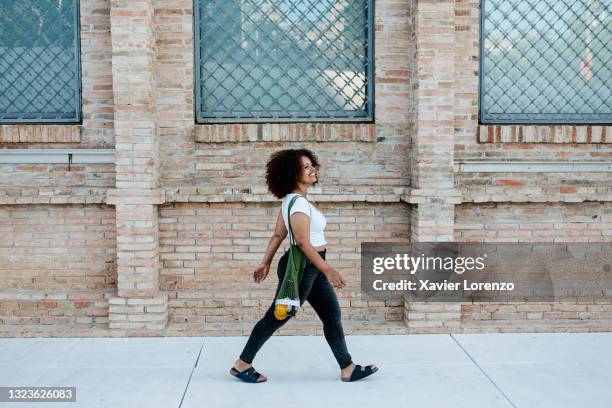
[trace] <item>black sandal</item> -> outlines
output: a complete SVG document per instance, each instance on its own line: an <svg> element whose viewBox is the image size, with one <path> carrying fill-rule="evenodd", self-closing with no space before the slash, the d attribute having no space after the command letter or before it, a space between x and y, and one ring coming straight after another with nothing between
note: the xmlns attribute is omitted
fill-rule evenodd
<svg viewBox="0 0 612 408"><path fill-rule="evenodd" d="M258 381L261 375L259 372L257 372L252 366L240 372L233 367L229 370L231 375L240 379L243 381L250 383L259 383L267 381L267 379L262 381Z"/></svg>
<svg viewBox="0 0 612 408"><path fill-rule="evenodd" d="M349 382L356 381L363 378L367 377L374 373L378 371L378 367L371 365L365 366L365 368L363 371L361 365L356 365L353 371L351 374L350 378L341 378L343 382Z"/></svg>

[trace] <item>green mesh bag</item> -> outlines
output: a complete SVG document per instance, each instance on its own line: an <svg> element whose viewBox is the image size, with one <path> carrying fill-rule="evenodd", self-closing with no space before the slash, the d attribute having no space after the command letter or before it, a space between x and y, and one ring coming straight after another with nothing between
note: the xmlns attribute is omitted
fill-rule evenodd
<svg viewBox="0 0 612 408"><path fill-rule="evenodd" d="M283 320L290 316L295 316L300 308L299 288L303 273L306 264L307 258L297 245L293 237L290 219L291 209L296 199L302 196L296 195L291 200L288 206L288 212L287 216L289 227L290 246L288 256L288 261L282 283L275 302L275 307L274 314L276 319Z"/></svg>

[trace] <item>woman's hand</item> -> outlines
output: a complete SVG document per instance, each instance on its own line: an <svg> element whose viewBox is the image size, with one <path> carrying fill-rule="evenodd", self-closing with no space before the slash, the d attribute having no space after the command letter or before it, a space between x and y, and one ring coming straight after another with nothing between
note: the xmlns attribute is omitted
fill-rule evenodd
<svg viewBox="0 0 612 408"><path fill-rule="evenodd" d="M263 263L258 266L254 272L253 276L256 283L260 283L262 281L266 278L268 274L270 269L270 265L268 264Z"/></svg>
<svg viewBox="0 0 612 408"><path fill-rule="evenodd" d="M332 286L338 288L343 288L347 285L344 279L339 272L338 273L335 269L331 269L326 275L327 278Z"/></svg>

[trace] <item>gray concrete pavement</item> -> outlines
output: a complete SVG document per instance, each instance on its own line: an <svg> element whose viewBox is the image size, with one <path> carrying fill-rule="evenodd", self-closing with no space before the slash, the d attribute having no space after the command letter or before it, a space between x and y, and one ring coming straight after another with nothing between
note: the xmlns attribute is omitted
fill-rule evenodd
<svg viewBox="0 0 612 408"><path fill-rule="evenodd" d="M377 335L347 336L347 343L355 363L376 363L381 371L368 378L352 383L341 383L336 362L323 336L273 336L261 349L254 362L254 368L268 376L268 383L246 384L229 375L229 369L246 343L247 337L89 338L0 338L0 386L77 386L77 402L0 403L0 407L149 407L233 407L237 406L264 407L350 407L365 406L388 407L590 407L612 408L612 333L524 333L494 334L422 335Z"/></svg>

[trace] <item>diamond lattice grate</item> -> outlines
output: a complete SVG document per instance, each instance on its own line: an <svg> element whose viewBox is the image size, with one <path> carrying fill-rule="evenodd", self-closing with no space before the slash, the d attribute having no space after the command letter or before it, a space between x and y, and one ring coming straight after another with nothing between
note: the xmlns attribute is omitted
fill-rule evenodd
<svg viewBox="0 0 612 408"><path fill-rule="evenodd" d="M520 122L565 123L577 123L612 122L612 43L611 0L483 0L481 20L481 122L486 123Z"/></svg>
<svg viewBox="0 0 612 408"><path fill-rule="evenodd" d="M200 0L198 6L199 62L198 85L198 119L202 121L253 121L363 120L371 116L371 68L369 64L371 40L370 0L239 0L235 1L217 0Z"/></svg>

